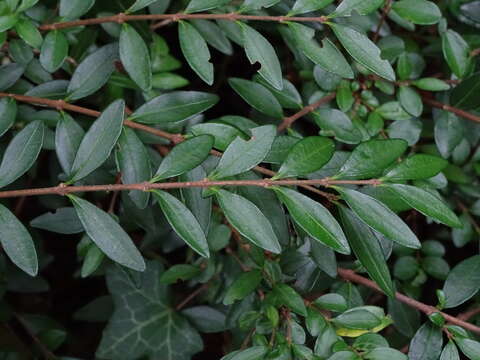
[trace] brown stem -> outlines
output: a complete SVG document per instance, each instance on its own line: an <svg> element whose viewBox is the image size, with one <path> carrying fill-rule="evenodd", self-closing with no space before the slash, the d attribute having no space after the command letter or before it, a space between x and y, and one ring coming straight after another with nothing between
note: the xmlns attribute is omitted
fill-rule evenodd
<svg viewBox="0 0 480 360"><path fill-rule="evenodd" d="M97 185L75 186L66 186L63 184L53 187L4 191L0 191L0 198L9 198L27 196L52 195L59 195L63 196L67 194L82 192L115 191L128 191L132 190L145 191L160 189L169 190L167 189L194 188L192 187L203 188L217 186L246 186L269 187L277 185L284 186L319 185L321 186L344 185L350 184L361 185L369 185L376 186L382 183L379 179L363 180L332 180L328 179L298 180L272 180L268 179L256 180L241 180L209 181L205 180L190 182L178 182L152 183L148 182L132 184L111 184Z"/></svg>
<svg viewBox="0 0 480 360"><path fill-rule="evenodd" d="M458 315L457 318L464 321L467 321L473 317L480 313L480 307L478 307L465 312Z"/></svg>
<svg viewBox="0 0 480 360"><path fill-rule="evenodd" d="M335 98L336 94L332 93L320 99L316 102L301 109L300 111L289 117L285 117L282 122L278 127L278 133L290 127L295 121L308 114L316 110L320 106L329 102Z"/></svg>
<svg viewBox="0 0 480 360"><path fill-rule="evenodd" d="M197 296L208 288L210 284L209 283L205 283L194 291L188 296L180 303L175 307L176 311L179 311L185 307L191 301Z"/></svg>
<svg viewBox="0 0 480 360"><path fill-rule="evenodd" d="M82 26L94 25L106 23L118 23L120 24L131 21L166 20L177 21L181 20L198 19L223 20L235 21L242 20L263 21L284 22L288 21L303 22L315 22L324 23L329 19L325 16L313 17L277 16L268 16L246 15L233 13L223 14L212 14L208 13L188 14L183 13L167 14L128 15L126 15L121 13L116 15L110 16L72 21L41 25L39 29L44 31L68 28Z"/></svg>
<svg viewBox="0 0 480 360"><path fill-rule="evenodd" d="M385 5L380 19L374 34L372 38L373 42L375 42L378 40L379 34L383 25L385 22L389 12L390 12L392 5L392 0L386 0L386 4Z"/></svg>
<svg viewBox="0 0 480 360"><path fill-rule="evenodd" d="M376 291L383 293L383 292L376 283L364 277L357 274L353 271L349 269L338 268L338 274L345 280L353 282L370 288ZM438 309L432 306L427 305L398 292L396 292L395 295L397 300L424 313L428 315L435 312L438 312ZM480 334L480 327L479 327L455 317L447 314L443 312L440 312L447 322L460 326L475 333Z"/></svg>
<svg viewBox="0 0 480 360"><path fill-rule="evenodd" d="M436 108L453 113L459 116L472 121L476 122L480 122L480 116L477 116L468 112L449 105L441 103L426 96L422 96L424 102L429 105Z"/></svg>

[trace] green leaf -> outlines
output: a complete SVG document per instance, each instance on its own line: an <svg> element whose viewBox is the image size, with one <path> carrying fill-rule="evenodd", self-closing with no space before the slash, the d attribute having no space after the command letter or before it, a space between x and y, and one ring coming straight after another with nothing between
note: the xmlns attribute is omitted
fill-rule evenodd
<svg viewBox="0 0 480 360"><path fill-rule="evenodd" d="M23 225L6 207L0 204L0 242L5 252L14 264L27 273L32 276L36 276L38 272L38 263L36 250L31 236Z"/></svg>
<svg viewBox="0 0 480 360"><path fill-rule="evenodd" d="M18 22L18 18L19 19L17 14L7 14L9 15L0 16L0 32L3 32L8 30L12 28Z"/></svg>
<svg viewBox="0 0 480 360"><path fill-rule="evenodd" d="M287 208L290 214L296 223L314 239L320 242L338 252L344 254L350 254L350 249L346 238L339 224L326 208L319 203L296 191L287 188L279 187L274 187L273 189L281 201Z"/></svg>
<svg viewBox="0 0 480 360"><path fill-rule="evenodd" d="M352 79L354 76L352 69L343 55L337 48L333 42L326 38L322 41L322 46L319 46L318 42L314 39L315 34L315 30L306 26L296 23L291 22L287 24L292 31L297 45L308 58L324 70L342 77Z"/></svg>
<svg viewBox="0 0 480 360"><path fill-rule="evenodd" d="M181 311L181 314L187 318L191 324L202 333L217 333L222 332L226 330L226 315L222 312L212 307L202 305L189 308Z"/></svg>
<svg viewBox="0 0 480 360"><path fill-rule="evenodd" d="M394 120L403 121L411 119L412 115L405 110L401 104L397 101L391 101L383 104L376 109L375 113L379 114L382 118L390 120Z"/></svg>
<svg viewBox="0 0 480 360"><path fill-rule="evenodd" d="M88 277L96 271L102 263L105 257L104 253L94 244L92 243L89 248L86 254L82 265L81 272L81 277L84 278Z"/></svg>
<svg viewBox="0 0 480 360"><path fill-rule="evenodd" d="M464 130L462 122L456 115L442 110L435 119L434 134L435 142L440 153L445 158L450 157L455 149L461 142L464 138Z"/></svg>
<svg viewBox="0 0 480 360"><path fill-rule="evenodd" d="M257 110L271 117L278 119L283 118L283 111L281 105L271 92L264 86L255 82L238 78L230 78L228 81L231 87L251 106Z"/></svg>
<svg viewBox="0 0 480 360"><path fill-rule="evenodd" d="M201 19L191 19L190 21L209 45L213 47L226 55L233 55L233 48L228 38L217 24L212 21Z"/></svg>
<svg viewBox="0 0 480 360"><path fill-rule="evenodd" d="M421 98L419 94L415 90L408 86L401 86L399 89L398 98L400 103L405 111L406 111L413 116L418 117L423 113L423 103Z"/></svg>
<svg viewBox="0 0 480 360"><path fill-rule="evenodd" d="M324 166L332 157L335 150L335 144L331 139L319 136L311 136L305 138L294 145L275 177L277 179L288 177L292 177L305 176L318 170Z"/></svg>
<svg viewBox="0 0 480 360"><path fill-rule="evenodd" d="M190 130L195 136L206 135L210 135L214 137L214 147L221 151L225 151L228 146L237 136L241 137L245 135L237 128L231 125L221 122L209 122L207 123L203 123L197 124L191 127Z"/></svg>
<svg viewBox="0 0 480 360"><path fill-rule="evenodd" d="M128 119L138 122L148 124L162 124L181 121L205 111L215 105L219 100L218 95L201 92L189 91L178 91L161 95L154 98L143 105L132 114Z"/></svg>
<svg viewBox="0 0 480 360"><path fill-rule="evenodd" d="M40 32L32 21L25 19L21 19L15 24L15 29L20 38L24 40L26 43L34 48L38 49L42 46L43 38Z"/></svg>
<svg viewBox="0 0 480 360"><path fill-rule="evenodd" d="M436 4L430 1L424 0L401 0L393 3L392 9L401 17L415 24L424 25L430 25L435 24L441 19L442 15L441 11Z"/></svg>
<svg viewBox="0 0 480 360"><path fill-rule="evenodd" d="M71 169L71 176L68 182L73 183L85 177L102 165L107 160L121 133L124 115L125 105L124 100L117 100L107 107L89 129L83 138L80 145Z"/></svg>
<svg viewBox="0 0 480 360"><path fill-rule="evenodd" d="M77 215L74 208L70 207L65 207L61 208L57 208L55 213L46 213L35 218L30 222L30 226L41 229L61 234L75 234L79 233L84 232L84 228Z"/></svg>
<svg viewBox="0 0 480 360"><path fill-rule="evenodd" d="M206 41L196 29L190 23L183 21L179 21L179 39L182 52L191 68L195 71L200 78L209 85L212 85L214 81L214 69L213 65L210 61L211 56Z"/></svg>
<svg viewBox="0 0 480 360"><path fill-rule="evenodd" d="M132 26L125 23L122 26L119 42L119 52L122 63L126 71L135 83L144 91L150 90L152 86L152 75L149 51L143 39Z"/></svg>
<svg viewBox="0 0 480 360"><path fill-rule="evenodd" d="M382 59L380 49L367 37L353 29L342 25L330 23L328 23L341 43L350 55L358 62L374 73L390 81L395 81L395 73L388 61Z"/></svg>
<svg viewBox="0 0 480 360"><path fill-rule="evenodd" d="M283 87L282 70L276 53L273 47L264 36L251 27L243 23L242 24L242 29L244 46L246 54L251 64L259 63L262 66L258 72L269 84L280 91Z"/></svg>
<svg viewBox="0 0 480 360"><path fill-rule="evenodd" d="M173 284L180 280L184 280L182 281L188 280L198 275L203 271L198 267L187 264L178 264L171 267L166 271L162 275L160 279L161 283L166 284Z"/></svg>
<svg viewBox="0 0 480 360"><path fill-rule="evenodd" d="M61 17L71 20L78 18L88 12L93 5L95 4L95 0L60 0L60 8L59 12Z"/></svg>
<svg viewBox="0 0 480 360"><path fill-rule="evenodd" d="M39 60L43 68L49 72L52 73L59 69L63 64L68 55L69 48L69 44L67 39L63 32L58 30L55 30L48 33L44 40L42 45L41 52Z"/></svg>
<svg viewBox="0 0 480 360"><path fill-rule="evenodd" d="M399 182L409 180L414 180L427 179L437 175L447 166L448 162L440 157L423 154L416 154L407 158L399 164L392 168L382 179L395 182Z"/></svg>
<svg viewBox="0 0 480 360"><path fill-rule="evenodd" d="M423 214L432 218L448 226L455 227L460 227L462 226L460 221L453 211L445 204L439 196L434 195L430 192L414 186L399 184L394 184L390 185L383 185L386 187L408 204Z"/></svg>
<svg viewBox="0 0 480 360"><path fill-rule="evenodd" d="M118 44L115 43L104 46L85 58L78 66L73 74L68 87L68 99L74 101L89 96L101 88L108 80L115 69L114 63L118 56Z"/></svg>
<svg viewBox="0 0 480 360"><path fill-rule="evenodd" d="M105 255L114 261L122 265L137 271L145 271L145 263L141 255L128 235L122 228L110 215L89 202L73 195L68 195L74 206L78 216L87 234L91 239L102 251Z"/></svg>
<svg viewBox="0 0 480 360"><path fill-rule="evenodd" d="M377 307L371 306L363 306L350 309L333 319L334 324L338 327L343 327L349 329L369 330L374 328L380 325L384 316L383 309Z"/></svg>
<svg viewBox="0 0 480 360"><path fill-rule="evenodd" d="M450 89L450 85L444 81L439 79L433 78L424 78L413 81L413 85L414 85L423 90L430 91L445 91Z"/></svg>
<svg viewBox="0 0 480 360"><path fill-rule="evenodd" d="M227 359L223 358L220 360L259 360L264 359L264 357L268 352L268 347L264 346L254 346L247 349L239 351L233 356Z"/></svg>
<svg viewBox="0 0 480 360"><path fill-rule="evenodd" d="M55 150L60 164L64 172L67 176L71 176L71 169L77 153L85 133L82 127L76 123L72 117L66 113L62 113L60 119L57 124L55 136Z"/></svg>
<svg viewBox="0 0 480 360"><path fill-rule="evenodd" d="M350 246L358 259L362 265L367 271L369 275L389 297L395 297L395 290L387 264L380 245L377 239L369 228L364 224L349 210L340 205L340 213Z"/></svg>
<svg viewBox="0 0 480 360"><path fill-rule="evenodd" d="M136 0L127 10L127 11L125 12L130 13L136 12L144 8L157 1L158 0Z"/></svg>
<svg viewBox="0 0 480 360"><path fill-rule="evenodd" d="M458 85L452 91L450 100L452 105L461 109L468 110L477 110L480 106L480 101L477 95L480 88L480 73L476 73L471 76L465 79Z"/></svg>
<svg viewBox="0 0 480 360"><path fill-rule="evenodd" d="M307 316L307 310L304 303L303 299L294 289L287 285L282 283L278 283L280 284L276 284L273 290L278 296L280 302L289 308L296 313L305 317Z"/></svg>
<svg viewBox="0 0 480 360"><path fill-rule="evenodd" d="M17 115L17 104L15 100L10 98L2 98L0 101L0 137L6 133L11 127L14 123Z"/></svg>
<svg viewBox="0 0 480 360"><path fill-rule="evenodd" d="M19 13L29 9L38 3L39 0L22 0L22 1L20 5L17 9L16 12Z"/></svg>
<svg viewBox="0 0 480 360"><path fill-rule="evenodd" d="M452 308L461 305L475 295L480 288L480 256L476 255L465 260L456 265L450 272L444 284L443 290L446 297L446 308Z"/></svg>
<svg viewBox="0 0 480 360"><path fill-rule="evenodd" d="M401 352L395 349L386 347L377 347L364 355L363 358L369 360L383 360L387 359L392 360L408 360L407 356Z"/></svg>
<svg viewBox="0 0 480 360"><path fill-rule="evenodd" d="M437 360L441 354L443 341L441 328L438 327L428 322L424 323L416 333L409 346L408 359L411 360Z"/></svg>
<svg viewBox="0 0 480 360"><path fill-rule="evenodd" d="M384 0L343 0L337 7L334 12L329 15L330 18L341 16L351 16L352 11L354 11L360 15L366 15L376 10L384 4Z"/></svg>
<svg viewBox="0 0 480 360"><path fill-rule="evenodd" d="M334 178L351 179L364 179L373 178L379 175L400 156L404 153L408 145L406 141L398 139L377 140L375 139L360 144L355 148L348 159Z"/></svg>
<svg viewBox="0 0 480 360"><path fill-rule="evenodd" d="M149 157L146 148L132 129L125 127L118 141L118 161L121 173L121 179L123 184L132 184L141 183L147 181L151 178L151 166ZM129 191L129 196L139 209L143 209L148 205L149 193L137 190Z"/></svg>
<svg viewBox="0 0 480 360"><path fill-rule="evenodd" d="M39 154L43 144L44 136L44 126L42 121L38 120L29 124L22 130L11 140L6 149L0 166L0 188L8 185L12 183L28 171L34 164Z"/></svg>
<svg viewBox="0 0 480 360"><path fill-rule="evenodd" d="M242 274L229 286L227 291L223 300L223 305L232 305L235 301L244 299L248 295L254 291L258 287L263 277L263 273L259 270L253 270Z"/></svg>
<svg viewBox="0 0 480 360"><path fill-rule="evenodd" d="M187 13L191 13L204 11L209 10L225 5L231 1L232 0L191 0L185 11Z"/></svg>
<svg viewBox="0 0 480 360"><path fill-rule="evenodd" d="M259 75L255 75L254 80L259 83L266 87L276 98L283 108L289 109L298 110L302 109L303 102L301 96L295 86L291 82L286 79L283 79L283 90L278 90L276 89Z"/></svg>
<svg viewBox="0 0 480 360"><path fill-rule="evenodd" d="M6 90L13 86L21 77L25 71L25 67L19 64L15 63L10 63L0 67L0 91Z"/></svg>
<svg viewBox="0 0 480 360"><path fill-rule="evenodd" d="M331 294L326 294L321 296L313 302L317 306L322 309L332 311L339 312L343 312L347 310L348 306L346 301L344 297L338 294L334 293L329 293Z"/></svg>
<svg viewBox="0 0 480 360"><path fill-rule="evenodd" d="M282 0L245 0L243 4L241 6L240 11L243 12L255 10L259 10L262 8L267 8L272 6L280 2Z"/></svg>
<svg viewBox="0 0 480 360"><path fill-rule="evenodd" d="M363 136L360 129L358 127L344 112L336 109L319 109L313 112L312 111L312 116L318 126L323 130L332 132L337 140L349 144L357 144L363 140Z"/></svg>
<svg viewBox="0 0 480 360"><path fill-rule="evenodd" d="M458 77L461 78L466 74L469 69L471 61L470 54L470 47L460 34L450 29L442 35L442 48L444 57L453 73Z"/></svg>
<svg viewBox="0 0 480 360"><path fill-rule="evenodd" d="M220 206L224 212L229 223L243 236L256 245L266 250L277 254L281 252L281 247L269 221L256 205L243 197L224 190L219 190L215 193Z"/></svg>
<svg viewBox="0 0 480 360"><path fill-rule="evenodd" d="M221 158L219 164L209 176L210 179L219 179L236 175L248 171L263 161L269 152L276 134L276 128L271 124L251 129L252 137L247 141L239 137L238 137L230 144Z"/></svg>
<svg viewBox="0 0 480 360"><path fill-rule="evenodd" d="M334 1L335 0L297 0L288 15L292 16L309 12L311 12L322 9Z"/></svg>
<svg viewBox="0 0 480 360"><path fill-rule="evenodd" d="M175 146L162 162L151 182L157 182L172 177L178 176L195 168L201 164L208 156L214 144L214 138L209 135L201 135L189 139Z"/></svg>
<svg viewBox="0 0 480 360"><path fill-rule="evenodd" d="M479 360L480 358L480 343L474 340L466 338L461 337L457 337L456 336L455 341L463 354L472 360Z"/></svg>
<svg viewBox="0 0 480 360"><path fill-rule="evenodd" d="M444 348L441 354L440 359L441 360L460 360L460 358L458 350L455 344L451 339Z"/></svg>
<svg viewBox="0 0 480 360"><path fill-rule="evenodd" d="M200 352L203 347L201 337L185 318L174 311L170 302L172 297L168 286L160 282L163 270L162 266L159 262L149 261L145 272L141 273L138 284L122 269L118 267L109 267L106 276L108 288L113 297L114 303L114 312L103 334L96 356L100 358L124 360L144 358L168 360L189 360L196 353ZM136 311L138 304L142 304L142 311Z"/></svg>

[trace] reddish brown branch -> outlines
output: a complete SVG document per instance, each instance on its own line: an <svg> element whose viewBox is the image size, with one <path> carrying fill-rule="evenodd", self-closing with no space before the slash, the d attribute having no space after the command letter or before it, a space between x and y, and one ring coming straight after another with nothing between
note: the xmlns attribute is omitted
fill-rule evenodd
<svg viewBox="0 0 480 360"><path fill-rule="evenodd" d="M429 105L436 108L453 113L459 116L472 121L476 122L480 122L480 116L477 116L468 112L437 101L430 98L426 96L422 96L424 102Z"/></svg>
<svg viewBox="0 0 480 360"><path fill-rule="evenodd" d="M364 277L357 274L353 271L348 269L338 268L338 274L345 280L353 282L370 288L376 291L383 293L383 292L376 283ZM435 312L439 312L437 308L427 305L409 297L398 292L397 291L395 295L397 300L428 315ZM480 327L479 327L455 317L447 314L443 312L440 312L447 322L460 326L475 333L480 334Z"/></svg>
<svg viewBox="0 0 480 360"><path fill-rule="evenodd" d="M180 303L175 307L176 311L180 311L181 310L193 300L193 299L206 290L207 290L210 285L209 283L205 283L194 291L188 296Z"/></svg>
<svg viewBox="0 0 480 360"><path fill-rule="evenodd" d="M300 111L289 117L285 117L282 122L278 127L278 131L280 132L290 127L295 121L308 114L316 110L320 106L329 102L335 98L336 94L332 93L320 99L316 102L301 109Z"/></svg>
<svg viewBox="0 0 480 360"><path fill-rule="evenodd" d="M464 321L467 321L478 314L480 314L480 307L478 307L465 312L458 315L457 318Z"/></svg>
<svg viewBox="0 0 480 360"><path fill-rule="evenodd" d="M246 15L233 13L223 14L212 14L208 13L188 14L183 13L169 14L126 15L121 13L116 15L110 16L72 21L41 25L39 29L44 31L68 28L82 26L94 25L106 23L116 23L120 24L132 21L141 21L156 20L161 21L166 20L177 21L181 20L198 19L223 20L235 21L242 20L263 21L284 22L288 21L303 22L315 22L323 23L328 20L326 16L312 17L278 16L268 16Z"/></svg>

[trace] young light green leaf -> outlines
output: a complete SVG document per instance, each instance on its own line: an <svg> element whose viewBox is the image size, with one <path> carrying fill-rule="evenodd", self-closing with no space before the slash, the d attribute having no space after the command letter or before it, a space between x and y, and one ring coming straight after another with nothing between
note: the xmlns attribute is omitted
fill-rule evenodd
<svg viewBox="0 0 480 360"><path fill-rule="evenodd" d="M350 249L346 238L339 224L329 211L319 203L296 191L282 187L274 187L273 189L281 201L287 208L290 214L296 223L314 239L320 242L338 252L344 254L350 254Z"/></svg>
<svg viewBox="0 0 480 360"><path fill-rule="evenodd" d="M380 325L385 315L384 314L383 309L377 307L371 306L362 306L347 310L347 311L333 319L333 323L339 327L348 329L369 330L374 328Z"/></svg>
<svg viewBox="0 0 480 360"><path fill-rule="evenodd" d="M408 86L400 86L398 94L398 99L401 105L406 112L413 116L418 117L423 113L423 104L422 100L420 96L412 87Z"/></svg>
<svg viewBox="0 0 480 360"><path fill-rule="evenodd" d="M395 290L387 263L383 254L382 249L378 241L369 228L349 210L343 206L339 206L340 214L350 246L360 262L365 268L370 276L390 298L395 296Z"/></svg>
<svg viewBox="0 0 480 360"><path fill-rule="evenodd" d="M383 104L376 109L375 113L381 116L382 118L390 120L403 120L403 121L411 119L412 115L405 110L401 104L397 101L390 101Z"/></svg>
<svg viewBox="0 0 480 360"><path fill-rule="evenodd" d="M282 69L276 53L273 47L264 36L248 25L242 23L243 41L246 54L251 64L259 63L261 67L258 72L264 79L276 89L281 90L283 86Z"/></svg>
<svg viewBox="0 0 480 360"><path fill-rule="evenodd" d="M168 192L155 190L153 192L157 200L169 223L178 235L196 252L200 255L208 258L210 254L206 237L200 225L197 220L188 208L179 200Z"/></svg>
<svg viewBox="0 0 480 360"><path fill-rule="evenodd" d="M451 339L444 348L441 354L440 359L441 360L460 360L460 358L458 350L455 344Z"/></svg>
<svg viewBox="0 0 480 360"><path fill-rule="evenodd" d="M322 9L334 1L335 0L297 0L292 8L292 10L287 15L292 16L309 12L311 12Z"/></svg>
<svg viewBox="0 0 480 360"><path fill-rule="evenodd" d="M15 100L10 98L2 98L0 101L0 137L8 131L15 121L17 114L17 104Z"/></svg>
<svg viewBox="0 0 480 360"><path fill-rule="evenodd" d="M60 121L57 124L55 136L55 150L60 164L64 172L68 177L71 173L71 169L80 145L85 133L83 129L71 116L66 113L62 113Z"/></svg>
<svg viewBox="0 0 480 360"><path fill-rule="evenodd" d="M152 75L149 51L143 39L133 27L125 23L122 26L119 42L119 53L121 61L126 71L135 83L144 91L150 90L152 86Z"/></svg>
<svg viewBox="0 0 480 360"><path fill-rule="evenodd" d="M253 270L248 272L241 274L229 287L227 291L223 300L223 305L229 305L233 304L237 300L241 300L255 290L260 283L263 277L262 271L258 270Z"/></svg>
<svg viewBox="0 0 480 360"><path fill-rule="evenodd" d="M209 10L225 5L231 1L232 0L191 0L187 7L185 11L187 13L191 13Z"/></svg>
<svg viewBox="0 0 480 360"><path fill-rule="evenodd" d="M443 342L442 333L441 328L434 325L428 322L426 322L419 328L414 337L411 341L409 346L408 359L411 360L434 360L438 359L441 353Z"/></svg>
<svg viewBox="0 0 480 360"><path fill-rule="evenodd" d="M16 11L18 12L16 13L24 12L24 11L29 9L38 3L39 0L22 0L21 4L19 6Z"/></svg>
<svg viewBox="0 0 480 360"><path fill-rule="evenodd" d="M99 49L84 59L76 69L72 76L71 80L68 87L68 100L77 100L92 94L101 88L108 80L115 69L114 62L118 57L118 44L114 43L105 46Z"/></svg>
<svg viewBox="0 0 480 360"><path fill-rule="evenodd" d="M305 317L307 316L307 310L304 303L303 299L294 289L287 285L282 283L280 283L275 286L273 290L278 296L281 303L288 307L293 311Z"/></svg>
<svg viewBox="0 0 480 360"><path fill-rule="evenodd" d="M330 23L330 26L341 43L350 55L358 62L374 73L390 81L395 81L395 72L388 61L382 59L380 49L367 37L353 29L342 25Z"/></svg>
<svg viewBox="0 0 480 360"><path fill-rule="evenodd" d="M289 177L305 176L318 170L324 166L332 157L335 150L335 144L331 139L319 136L310 136L296 143L289 152L287 157L283 163L277 174L274 178L279 179Z"/></svg>
<svg viewBox="0 0 480 360"><path fill-rule="evenodd" d="M132 129L125 127L118 141L118 162L120 166L122 184L130 184L141 183L147 181L151 178L151 166L149 156L146 148ZM137 190L129 191L129 196L139 209L143 209L147 206L149 198L149 193Z"/></svg>
<svg viewBox="0 0 480 360"><path fill-rule="evenodd" d="M343 55L337 48L333 42L326 38L322 41L322 46L319 46L318 42L314 39L315 34L315 30L306 26L292 22L288 23L288 24L296 40L296 44L309 59L326 71L340 76L346 78L352 79L354 76L352 69Z"/></svg>
<svg viewBox="0 0 480 360"><path fill-rule="evenodd" d="M442 35L442 48L444 57L453 73L458 77L461 78L465 75L468 70L470 66L471 61L470 52L470 47L460 34L450 29Z"/></svg>
<svg viewBox="0 0 480 360"><path fill-rule="evenodd" d="M228 81L231 87L251 106L257 110L271 117L279 119L283 118L283 113L281 105L272 93L264 86L255 82L238 78L230 78Z"/></svg>
<svg viewBox="0 0 480 360"><path fill-rule="evenodd" d="M448 165L448 162L441 157L424 154L416 154L407 158L388 172L382 179L395 182L398 181L414 180L427 179L437 175L439 173Z"/></svg>
<svg viewBox="0 0 480 360"><path fill-rule="evenodd" d="M5 252L15 265L27 273L32 276L36 276L38 272L38 263L36 250L32 238L22 223L4 206L0 204L0 242Z"/></svg>
<svg viewBox="0 0 480 360"><path fill-rule="evenodd" d="M436 4L431 1L423 0L401 0L393 3L392 9L401 17L415 24L424 25L430 25L435 24L441 19L442 15L441 11Z"/></svg>
<svg viewBox="0 0 480 360"><path fill-rule="evenodd" d="M480 255L476 255L465 260L456 265L450 272L444 284L443 290L446 297L446 308L452 308L461 305L475 295L480 288Z"/></svg>
<svg viewBox="0 0 480 360"><path fill-rule="evenodd" d="M352 11L354 11L360 15L366 15L376 10L384 4L384 0L343 0L337 7L333 13L328 16L331 18L342 16L351 16Z"/></svg>
<svg viewBox="0 0 480 360"><path fill-rule="evenodd" d="M374 198L357 191L345 188L336 188L350 207L363 222L389 239L396 242L401 245L411 248L419 249L421 245L417 237L403 221L403 220L385 205Z"/></svg>
<svg viewBox="0 0 480 360"><path fill-rule="evenodd" d="M462 226L461 222L452 210L443 202L439 196L434 195L426 190L411 185L395 184L390 185L384 185L405 202L423 214L432 218L444 224L455 228Z"/></svg>
<svg viewBox="0 0 480 360"><path fill-rule="evenodd" d="M420 78L422 79L414 80L412 84L419 88L423 90L430 91L445 91L450 89L450 85L444 81L440 79L434 78Z"/></svg>
<svg viewBox="0 0 480 360"><path fill-rule="evenodd" d="M44 69L51 73L55 72L57 70L61 67L68 55L69 45L68 41L66 37L62 31L58 30L55 30L48 33L43 42L39 59L41 64Z"/></svg>
<svg viewBox="0 0 480 360"><path fill-rule="evenodd" d="M179 24L179 39L182 52L191 68L195 71L200 78L209 85L212 85L214 81L214 69L213 65L210 61L211 56L206 41L196 29L196 28L187 22L181 21Z"/></svg>
<svg viewBox="0 0 480 360"><path fill-rule="evenodd" d="M90 128L83 138L80 145L71 169L71 176L68 182L73 183L85 177L103 164L107 160L121 133L124 115L125 103L123 100L117 100L108 106Z"/></svg>
<svg viewBox="0 0 480 360"><path fill-rule="evenodd" d="M126 13L133 13L138 11L144 8L157 1L158 0L137 0L127 9Z"/></svg>
<svg viewBox="0 0 480 360"><path fill-rule="evenodd" d="M248 140L244 140L240 137L238 137L230 144L221 158L219 164L209 176L210 179L219 179L232 176L246 172L262 162L269 152L273 143L276 133L276 128L271 124L251 129L252 137Z"/></svg>
<svg viewBox="0 0 480 360"><path fill-rule="evenodd" d="M360 144L355 148L350 156L340 170L338 174L334 176L335 178L350 179L365 179L372 178L381 174L384 169L385 169L404 153L408 145L406 141L398 139L379 140L375 139Z"/></svg>
<svg viewBox="0 0 480 360"><path fill-rule="evenodd" d="M281 247L269 221L261 211L251 202L243 197L224 190L217 190L216 195L218 202L230 224L243 236L259 247L276 254L281 253Z"/></svg>
<svg viewBox="0 0 480 360"><path fill-rule="evenodd" d="M71 20L78 18L88 12L93 5L95 4L95 0L60 0L60 7L59 12L61 17Z"/></svg>
<svg viewBox="0 0 480 360"><path fill-rule="evenodd" d="M24 19L20 19L15 26L15 30L21 39L23 39L27 44L36 49L38 49L42 46L43 38L40 32L37 28L35 24L30 20Z"/></svg>
<svg viewBox="0 0 480 360"><path fill-rule="evenodd" d="M19 18L17 14L10 14L6 15L0 16L0 32L4 32L12 28L17 23Z"/></svg>
<svg viewBox="0 0 480 360"><path fill-rule="evenodd" d="M151 182L157 182L172 177L178 176L197 167L207 158L214 143L214 138L209 135L201 135L189 139L175 146L169 154L165 157L157 171Z"/></svg>
<svg viewBox="0 0 480 360"><path fill-rule="evenodd" d="M0 167L0 188L8 185L15 181L31 168L38 156L42 147L44 138L44 126L42 121L38 120L29 124L17 134L9 144L5 151Z"/></svg>
<svg viewBox="0 0 480 360"><path fill-rule="evenodd" d="M178 91L161 95L154 98L143 105L132 114L128 119L147 124L161 124L181 121L205 111L215 105L219 100L218 95L201 92L189 91Z"/></svg>
<svg viewBox="0 0 480 360"><path fill-rule="evenodd" d="M122 228L110 215L89 202L73 195L68 195L74 206L78 216L87 234L92 240L103 252L108 257L114 261L122 265L137 271L145 271L145 264L144 260L129 236Z"/></svg>

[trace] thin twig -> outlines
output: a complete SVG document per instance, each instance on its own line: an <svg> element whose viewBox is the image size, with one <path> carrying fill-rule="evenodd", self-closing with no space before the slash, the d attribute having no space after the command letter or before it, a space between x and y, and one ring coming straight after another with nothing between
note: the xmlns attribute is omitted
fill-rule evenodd
<svg viewBox="0 0 480 360"><path fill-rule="evenodd" d="M180 303L175 307L176 311L180 311L182 309L187 305L196 297L201 293L207 289L209 289L208 288L210 284L209 283L205 283L194 291L188 296Z"/></svg>
<svg viewBox="0 0 480 360"><path fill-rule="evenodd" d="M478 308L475 308L465 312L458 315L457 314L457 319L464 320L462 321L467 321L472 318L478 314L480 314L480 307L476 307Z"/></svg>
<svg viewBox="0 0 480 360"><path fill-rule="evenodd" d="M480 122L480 116L477 116L468 112L452 106L445 104L442 103L432 99L426 96L422 96L423 101L427 104L433 107L449 112L453 113L468 120L470 120L476 122Z"/></svg>
<svg viewBox="0 0 480 360"><path fill-rule="evenodd" d="M382 14L376 29L372 37L373 42L376 42L378 39L381 29L385 22L389 12L390 12L392 5L392 0L386 0L386 3L383 9Z"/></svg>

